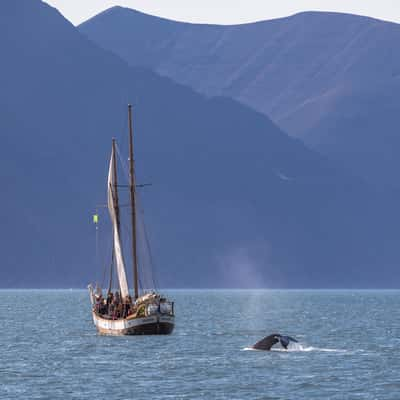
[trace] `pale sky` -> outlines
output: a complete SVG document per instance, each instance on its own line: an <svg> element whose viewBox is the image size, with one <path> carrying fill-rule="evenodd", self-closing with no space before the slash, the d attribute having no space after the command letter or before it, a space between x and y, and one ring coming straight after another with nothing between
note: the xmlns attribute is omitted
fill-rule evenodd
<svg viewBox="0 0 400 400"><path fill-rule="evenodd" d="M389 21L400 23L400 0L44 0L56 8L69 20L76 25L106 9L116 5L132 8L151 14L181 21L194 22L204 22L222 24L242 23L275 18L290 15L303 11L336 11L369 16Z"/></svg>

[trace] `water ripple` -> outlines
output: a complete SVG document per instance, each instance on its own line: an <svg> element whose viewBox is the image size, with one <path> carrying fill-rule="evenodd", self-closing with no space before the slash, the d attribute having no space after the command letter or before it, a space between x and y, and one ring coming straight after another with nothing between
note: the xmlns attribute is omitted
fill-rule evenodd
<svg viewBox="0 0 400 400"><path fill-rule="evenodd" d="M3 324L1 337L0 397L9 400L26 398L33 399L137 399L227 399L296 400L329 399L398 400L400 391L398 346L400 341L399 291L175 291L168 294L176 300L177 324L175 332L169 336L105 337L95 334L90 315L87 293L82 291L0 291L0 319L8 323ZM244 351L261 338L273 332L281 332L296 337L301 342L287 351Z"/></svg>

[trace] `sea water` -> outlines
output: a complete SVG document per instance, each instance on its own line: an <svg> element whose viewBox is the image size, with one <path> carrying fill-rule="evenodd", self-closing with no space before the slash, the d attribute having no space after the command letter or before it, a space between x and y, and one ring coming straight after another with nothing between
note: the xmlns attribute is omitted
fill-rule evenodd
<svg viewBox="0 0 400 400"><path fill-rule="evenodd" d="M0 350L0 399L247 399L393 399L400 400L400 291L289 291L249 290L192 290L164 291L175 300L176 326L172 335L160 336L105 337L97 334L91 319L89 299L86 291L74 290L0 290ZM285 350L267 352L245 350L265 336L277 332L292 336L299 340L299 344Z"/></svg>

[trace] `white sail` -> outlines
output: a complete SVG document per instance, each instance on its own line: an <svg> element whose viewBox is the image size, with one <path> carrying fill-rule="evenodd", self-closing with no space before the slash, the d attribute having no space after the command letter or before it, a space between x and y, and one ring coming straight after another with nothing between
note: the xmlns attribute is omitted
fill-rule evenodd
<svg viewBox="0 0 400 400"><path fill-rule="evenodd" d="M116 194L115 189L114 174L115 156L114 149L112 149L108 178L108 207L113 227L114 251L115 258L120 289L121 291L121 297L124 298L128 296L129 292L124 261L123 253L122 248L120 234L117 223L116 206Z"/></svg>

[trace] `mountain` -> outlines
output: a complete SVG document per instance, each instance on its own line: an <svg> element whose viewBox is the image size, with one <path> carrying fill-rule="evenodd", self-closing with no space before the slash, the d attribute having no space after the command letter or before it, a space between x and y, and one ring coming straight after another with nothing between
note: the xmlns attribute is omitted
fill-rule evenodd
<svg viewBox="0 0 400 400"><path fill-rule="evenodd" d="M79 29L98 44L118 55L132 65L142 65L209 96L222 95L231 97L271 117L282 129L356 174L375 184L399 186L400 148L399 136L400 116L400 25L359 16L335 13L307 12L285 18L248 24L225 26L193 24L171 21L115 6L80 25Z"/></svg>
<svg viewBox="0 0 400 400"><path fill-rule="evenodd" d="M95 261L95 234L90 215L105 201L105 184L112 135L117 138L123 158L127 140L126 103L134 104L134 125L138 181L153 184L151 188L140 189L161 285L182 287L259 286L276 287L399 286L396 269L400 259L398 197L380 193L356 178L335 167L318 154L284 133L264 115L225 97L208 98L142 67L131 67L118 57L94 44L63 18L59 12L38 0L5 0L0 3L0 45L2 60L0 71L0 179L3 189L0 211L1 270L0 281L2 287L83 287L96 277L101 281L101 272ZM104 253L109 235L105 211L100 218L100 252Z"/></svg>

